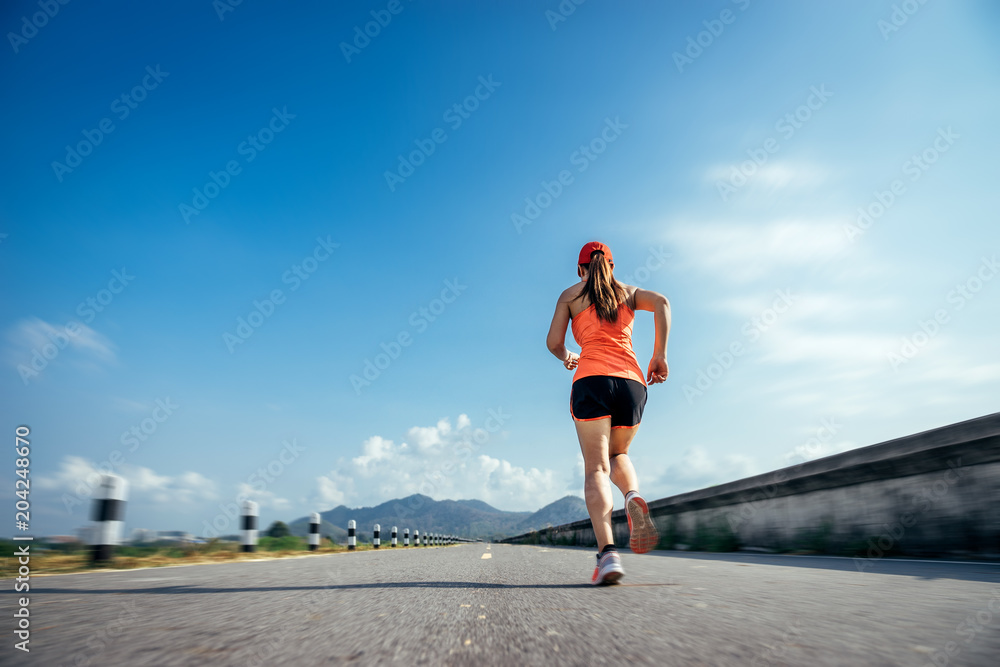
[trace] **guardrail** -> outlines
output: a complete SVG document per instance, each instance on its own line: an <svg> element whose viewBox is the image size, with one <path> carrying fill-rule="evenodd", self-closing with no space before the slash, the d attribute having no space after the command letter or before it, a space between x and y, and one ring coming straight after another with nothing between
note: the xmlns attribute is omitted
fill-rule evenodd
<svg viewBox="0 0 1000 667"><path fill-rule="evenodd" d="M659 548L719 551L737 550L824 553L872 558L888 555L923 556L971 556L1000 558L1000 513L995 509L1000 496L1000 412L986 416L830 456L740 480L649 502L649 509L661 535ZM593 546L596 542L588 519L514 536L501 541L511 543L538 543ZM628 544L627 517L622 509L612 514L616 544Z"/></svg>

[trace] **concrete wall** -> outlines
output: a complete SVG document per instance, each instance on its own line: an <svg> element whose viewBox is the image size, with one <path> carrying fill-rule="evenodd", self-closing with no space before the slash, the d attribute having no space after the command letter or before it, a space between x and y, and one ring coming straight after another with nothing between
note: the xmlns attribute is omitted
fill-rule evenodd
<svg viewBox="0 0 1000 667"><path fill-rule="evenodd" d="M826 553L877 558L886 555L935 556L1000 556L1000 413L990 415L786 468L780 470L651 502L650 509L661 535L660 547L720 551L739 549ZM514 543L596 544L589 519L507 539ZM616 545L628 545L628 530L623 509L613 514Z"/></svg>

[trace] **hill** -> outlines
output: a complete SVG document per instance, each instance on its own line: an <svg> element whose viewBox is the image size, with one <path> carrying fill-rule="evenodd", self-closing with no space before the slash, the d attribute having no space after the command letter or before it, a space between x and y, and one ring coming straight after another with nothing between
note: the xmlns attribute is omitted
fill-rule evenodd
<svg viewBox="0 0 1000 667"><path fill-rule="evenodd" d="M518 526L517 531L521 533L551 526L559 525L585 519L589 516L584 500L577 496L568 495L539 510L526 519Z"/></svg>
<svg viewBox="0 0 1000 667"><path fill-rule="evenodd" d="M420 493L403 498L392 500L373 507L349 508L343 505L321 513L321 534L330 536L337 542L345 542L348 520L356 520L358 541L371 542L374 523L380 524L383 540L388 539L392 526L397 526L401 539L403 529L420 530L422 535L429 532L455 535L470 538L497 539L550 525L554 525L588 517L582 498L567 496L535 512L512 512L500 510L480 500L435 500ZM308 517L302 517L287 524L294 535L305 535L308 531Z"/></svg>

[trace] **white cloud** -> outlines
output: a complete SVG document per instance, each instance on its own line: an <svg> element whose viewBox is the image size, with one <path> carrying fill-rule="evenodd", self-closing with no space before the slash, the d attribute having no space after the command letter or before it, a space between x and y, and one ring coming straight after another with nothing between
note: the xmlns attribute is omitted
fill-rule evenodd
<svg viewBox="0 0 1000 667"><path fill-rule="evenodd" d="M1000 363L981 363L976 359L971 359L968 355L942 354L933 359L925 347L911 362L900 365L898 372L909 382L917 383L923 386L946 383L950 385L970 386L1000 381Z"/></svg>
<svg viewBox="0 0 1000 667"><path fill-rule="evenodd" d="M549 470L519 466L509 461L488 455L485 451L503 435L473 427L467 415L461 414L453 425L448 418L440 419L434 426L414 426L406 431L409 442L396 443L378 434L363 441L359 456L340 460L333 469L317 478L313 502L326 507L342 504L376 504L389 499L419 493L438 499L475 498L508 510L534 510L562 496L570 473L561 475Z"/></svg>
<svg viewBox="0 0 1000 667"><path fill-rule="evenodd" d="M424 453L436 453L440 451L440 447L452 430L450 422L447 418L441 418L435 426L427 427L423 427L415 426L410 428L407 433L408 437L414 441L418 449ZM469 420L466 416L464 421L468 426ZM460 415L459 422L463 421Z"/></svg>
<svg viewBox="0 0 1000 667"><path fill-rule="evenodd" d="M494 502L507 501L512 504L531 507L536 510L542 506L532 507L529 503L538 502L534 499L552 495L555 484L555 474L550 470L540 470L536 468L526 468L515 466L505 460L493 458L487 455L480 455L477 459L478 469L474 466L467 466L463 472L471 472L475 478L481 479L486 491L486 495Z"/></svg>
<svg viewBox="0 0 1000 667"><path fill-rule="evenodd" d="M129 502L179 505L193 505L217 498L216 483L197 472L189 471L173 476L158 474L150 468L123 463L119 470L114 471L127 481L127 494ZM41 489L74 496L82 502L89 502L99 483L104 470L110 470L111 466L106 463L98 465L83 457L70 455L62 457L58 471L53 475L35 477L35 484Z"/></svg>
<svg viewBox="0 0 1000 667"><path fill-rule="evenodd" d="M831 219L810 220L788 219L761 225L729 223L678 224L671 228L667 236L668 242L678 250L677 256L680 267L691 269L727 282L748 283L787 268L800 268L831 260L842 255L850 245L843 230L843 221Z"/></svg>
<svg viewBox="0 0 1000 667"><path fill-rule="evenodd" d="M719 164L709 167L704 174L705 179L727 204L746 209L768 210L780 201L792 197L802 199L809 198L826 188L830 174L829 169L816 163L801 161L778 160L772 156L764 165L755 165L746 155L744 161L728 164Z"/></svg>
<svg viewBox="0 0 1000 667"><path fill-rule="evenodd" d="M739 163L727 164L717 164L707 168L704 175L706 181L714 185L720 180L736 187L730 181L735 169L739 170L742 166L742 175L746 176L745 183L737 187L737 193L730 196L736 198L743 191L759 188L771 192L791 186L803 188L817 186L825 182L829 174L828 170L817 164L804 162L778 161L773 159L760 166L743 165ZM735 182L742 182L738 174Z"/></svg>
<svg viewBox="0 0 1000 667"><path fill-rule="evenodd" d="M335 470L327 475L321 476L317 478L317 489L316 500L320 505L330 508L341 505L345 503L349 495L353 495L354 487L352 478L337 474Z"/></svg>
<svg viewBox="0 0 1000 667"><path fill-rule="evenodd" d="M257 487L245 482L237 485L237 497L243 497L252 498L258 505L259 510L268 508L279 511L287 510L291 509L292 505L291 501L287 498L279 497L275 492Z"/></svg>
<svg viewBox="0 0 1000 667"><path fill-rule="evenodd" d="M798 326L774 327L761 336L759 344L763 353L761 359L762 363L785 364L811 362L833 367L840 371L850 370L859 373L866 370L868 374L881 372L888 368L886 352L898 341L890 335L853 332L814 331Z"/></svg>
<svg viewBox="0 0 1000 667"><path fill-rule="evenodd" d="M132 400L119 397L111 398L111 402L114 407L124 412L141 413L148 413L155 407L154 403Z"/></svg>
<svg viewBox="0 0 1000 667"><path fill-rule="evenodd" d="M733 481L757 474L758 470L753 459L741 454L728 454L714 457L702 447L695 446L686 450L679 461L669 464L654 483L650 484L657 493L656 497L666 496L707 487L713 485Z"/></svg>
<svg viewBox="0 0 1000 667"><path fill-rule="evenodd" d="M783 465L792 465L829 456L854 449L860 446L850 441L823 442L817 439L811 439L805 443L797 446L783 456Z"/></svg>
<svg viewBox="0 0 1000 667"><path fill-rule="evenodd" d="M86 488L89 495L89 488L96 486L99 482L101 473L95 465L83 457L70 455L64 456L60 463L60 467L56 474L51 476L45 475L36 475L33 480L36 487L45 490L58 490L68 493L75 493L78 488Z"/></svg>
<svg viewBox="0 0 1000 667"><path fill-rule="evenodd" d="M884 295L852 294L848 295L841 292L805 290L795 286L780 290L791 295L792 305L779 317L783 321L815 323L822 322L842 325L846 322L866 323L865 318L873 314L882 314L899 307L901 301L895 297ZM728 295L706 304L709 308L744 319L761 316L762 311L772 306L777 296L775 289L750 295L732 296Z"/></svg>
<svg viewBox="0 0 1000 667"><path fill-rule="evenodd" d="M6 333L7 343L6 357L9 363L16 368L21 365L31 368L32 360L36 354L48 363L52 363L69 352L73 353L72 359L78 366L91 367L97 365L114 363L116 359L114 344L106 337L80 322L74 322L79 328L71 335L64 326L54 326L36 317L32 317L15 323Z"/></svg>
<svg viewBox="0 0 1000 667"><path fill-rule="evenodd" d="M356 468L363 473L374 472L376 462L389 460L395 456L396 450L391 440L387 440L377 435L366 440L362 446L362 455L356 457L352 460ZM405 443L401 447L406 448Z"/></svg>
<svg viewBox="0 0 1000 667"><path fill-rule="evenodd" d="M138 466L133 466L128 469L131 474L127 477L131 490L140 492L151 491L159 491L168 488L172 480L167 476L158 475L149 468Z"/></svg>

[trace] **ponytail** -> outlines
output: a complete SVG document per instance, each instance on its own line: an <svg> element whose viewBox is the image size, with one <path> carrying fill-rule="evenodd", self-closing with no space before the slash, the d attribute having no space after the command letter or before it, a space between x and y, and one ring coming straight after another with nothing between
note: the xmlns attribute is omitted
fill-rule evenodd
<svg viewBox="0 0 1000 667"><path fill-rule="evenodd" d="M583 264L579 266L588 268L588 277L586 283L577 298L582 298L585 294L594 306L599 319L611 322L616 322L619 307L627 298L627 293L620 283L614 278L611 266L607 261L603 252L598 250L591 253L589 266Z"/></svg>

